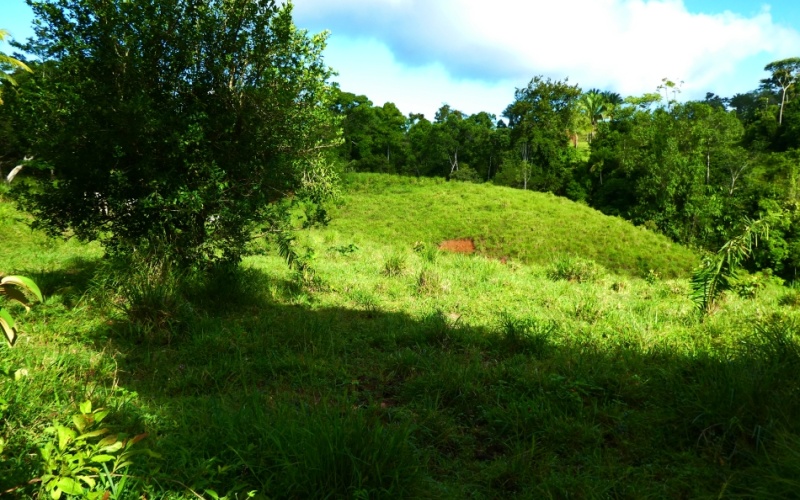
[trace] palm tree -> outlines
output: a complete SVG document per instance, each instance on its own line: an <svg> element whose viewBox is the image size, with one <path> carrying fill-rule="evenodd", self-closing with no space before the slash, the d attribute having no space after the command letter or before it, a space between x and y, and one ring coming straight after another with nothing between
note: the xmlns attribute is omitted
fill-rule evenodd
<svg viewBox="0 0 800 500"><path fill-rule="evenodd" d="M606 99L602 92L597 89L592 89L582 95L578 102L579 111L587 118L591 126L589 137L589 142L592 141L597 124L605 118L605 114L607 110L607 104Z"/></svg>
<svg viewBox="0 0 800 500"><path fill-rule="evenodd" d="M0 80L4 80L15 86L17 84L13 77L3 69L8 66L25 70L25 71L32 72L32 70L24 63L12 57L0 52ZM0 28L0 42L4 41L11 34L6 30ZM2 104L2 87L0 87L0 104Z"/></svg>

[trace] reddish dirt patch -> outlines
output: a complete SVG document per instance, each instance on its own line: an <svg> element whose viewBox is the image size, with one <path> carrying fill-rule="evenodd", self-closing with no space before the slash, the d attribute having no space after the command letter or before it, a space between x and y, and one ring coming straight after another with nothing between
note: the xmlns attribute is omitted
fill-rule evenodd
<svg viewBox="0 0 800 500"><path fill-rule="evenodd" d="M444 241L437 247L441 250L446 251L457 253L470 254L474 253L476 249L473 240L469 239L458 239L454 240L448 240Z"/></svg>

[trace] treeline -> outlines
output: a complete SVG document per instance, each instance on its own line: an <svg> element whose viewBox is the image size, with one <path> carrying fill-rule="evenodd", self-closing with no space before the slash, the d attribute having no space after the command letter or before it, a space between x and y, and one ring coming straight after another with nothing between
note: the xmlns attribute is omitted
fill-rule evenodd
<svg viewBox="0 0 800 500"><path fill-rule="evenodd" d="M341 116L345 140L336 153L348 170L422 176L439 176L461 181L485 182L558 194L666 234L678 242L700 249L715 250L739 231L746 220L768 218L772 221L769 239L758 243L752 269L766 269L793 280L800 265L800 232L797 193L798 171L800 167L800 99L796 99L800 67L800 57L773 62L765 68L772 74L751 91L725 98L709 92L702 101L677 102L681 85L666 79L650 94L626 97L594 89L586 91L569 83L536 76L526 87L519 89L501 117L484 112L468 115L444 104L431 121L421 114L403 115L392 102L377 107L368 98L337 89L331 109Z"/></svg>

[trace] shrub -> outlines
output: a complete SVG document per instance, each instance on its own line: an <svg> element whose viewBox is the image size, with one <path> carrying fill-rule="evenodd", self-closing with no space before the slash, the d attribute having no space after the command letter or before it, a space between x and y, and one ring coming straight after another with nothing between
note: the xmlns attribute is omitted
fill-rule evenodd
<svg viewBox="0 0 800 500"><path fill-rule="evenodd" d="M307 200L317 205L336 191L337 173L328 160L332 147L340 142L338 122L325 104L331 100L330 69L321 59L326 35L309 36L292 24L292 5L270 2L202 2L152 2L63 0L30 2L37 19L37 40L24 47L48 69L31 76L33 92L19 92L19 97L7 103L21 134L31 142L30 151L42 164L53 165L54 179L20 197L22 206L36 216L35 224L53 234L71 233L84 240L100 240L109 251L127 253L156 240L180 262L190 266L239 261L252 234L254 224L274 212L270 208L280 199ZM46 120L55 135L33 128Z"/></svg>

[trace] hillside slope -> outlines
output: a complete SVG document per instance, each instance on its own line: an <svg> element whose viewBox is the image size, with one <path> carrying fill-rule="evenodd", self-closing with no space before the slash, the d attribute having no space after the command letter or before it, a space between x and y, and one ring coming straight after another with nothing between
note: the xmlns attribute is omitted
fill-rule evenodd
<svg viewBox="0 0 800 500"><path fill-rule="evenodd" d="M638 276L652 269L666 277L685 276L698 261L694 253L662 236L615 217L610 217L584 205L547 193L539 193L484 184L446 182L440 179L399 177L380 174L353 174L346 177L346 194L343 204L332 212L333 220L330 227L344 234L378 241L412 245L419 241L428 244L436 244L448 239L472 239L478 253L491 258L510 258L531 264L545 264L562 255L572 255L593 260L613 272Z"/></svg>

